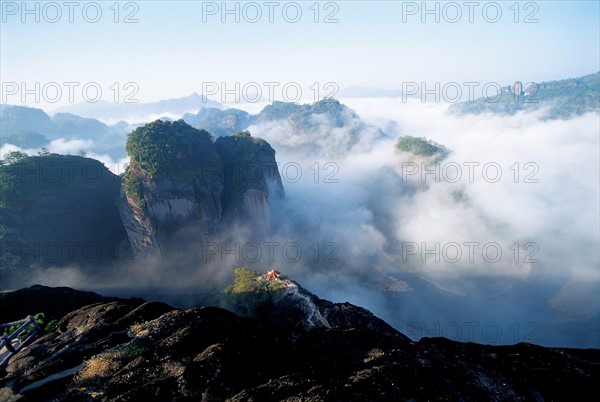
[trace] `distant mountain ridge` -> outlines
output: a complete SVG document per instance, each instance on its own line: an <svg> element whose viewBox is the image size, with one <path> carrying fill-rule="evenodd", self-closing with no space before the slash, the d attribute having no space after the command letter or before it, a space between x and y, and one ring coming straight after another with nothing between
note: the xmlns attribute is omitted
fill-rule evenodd
<svg viewBox="0 0 600 402"><path fill-rule="evenodd" d="M453 104L449 109L453 112L459 114L469 114L492 113L503 115L513 115L520 111L534 111L546 108L543 119L567 119L590 112L600 113L600 71L582 77L535 83L517 83L503 87L500 96L482 97L472 101Z"/></svg>
<svg viewBox="0 0 600 402"><path fill-rule="evenodd" d="M78 115L82 117L88 117L110 122L115 122L119 120L124 120L147 119L148 116L154 116L154 118L169 114L179 116L191 111L196 111L204 107L221 107L220 103L210 100L205 96L195 92L188 96L157 101L146 103L117 103L102 101L94 103L87 102L61 107L53 111L55 113L70 113Z"/></svg>
<svg viewBox="0 0 600 402"><path fill-rule="evenodd" d="M264 137L278 149L309 155L343 156L360 144L367 146L375 139L388 137L381 129L366 123L351 109L335 99L326 99L310 104L302 104L276 101L266 106L256 115L236 108L222 109L217 102L204 102L205 98L193 93L190 97L162 101L151 104L140 104L124 113L123 105L107 105L106 114L98 114L98 105L92 114L98 117L81 117L87 115L86 110L80 110L83 114L73 114L78 111L68 108L72 112L57 112L51 117L40 109L11 105L1 105L0 124L0 144L11 144L23 148L37 148L48 145L50 141L61 138L67 140L80 139L94 142L90 147L97 153L106 153L116 160L124 157L125 134L141 125L119 120L115 125L108 125L98 119L102 116L108 120L131 119L133 112L139 113L140 118L147 118L153 114L164 121L174 121L171 117L163 114L183 116L183 120L195 128L207 131L215 137L228 136L248 129ZM190 107L198 112L188 113ZM81 105L85 109L90 105Z"/></svg>
<svg viewBox="0 0 600 402"><path fill-rule="evenodd" d="M388 137L386 133L380 128L365 122L351 109L332 97L310 104L303 104L275 101L256 114L233 108L223 109L223 105L195 92L188 96L149 103L115 104L107 102L87 103L58 108L52 117L41 109L10 105L0 105L0 145L11 144L24 149L36 149L49 146L50 142L57 139L86 141L85 150L100 155L108 155L114 162L126 157L124 150L126 134L142 124L131 124L131 119L146 123L160 118L165 121L173 121L183 116L183 120L195 128L205 130L217 137L228 136L240 131L248 130L265 139L281 152L289 152L301 156L342 157L352 151L369 149L376 139ZM600 113L600 72L580 77L532 84L524 83L504 86L497 97L479 98L473 101L450 104L450 112L459 115L490 113L502 115L513 115L518 112L542 111L541 119L567 119L587 113ZM369 88L351 87L348 92L340 91L339 96L394 97L403 96L399 91L382 91ZM107 121L116 123L108 126Z"/></svg>
<svg viewBox="0 0 600 402"><path fill-rule="evenodd" d="M110 126L94 118L87 118L69 113L57 113L51 117L41 109L12 105L0 105L0 145L11 144L23 148L38 148L46 146L53 140L59 139L68 140L80 139L93 141L93 150L98 153L105 153L116 159L124 157L124 147L118 143L124 141L127 133L132 127L128 124L123 122Z"/></svg>
<svg viewBox="0 0 600 402"><path fill-rule="evenodd" d="M217 136L231 135L237 131L248 129L267 139L278 151L289 151L306 155L324 155L336 157L345 155L356 146L370 144L372 140L388 137L381 129L366 123L351 109L332 97L310 104L303 104L275 101L263 108L260 113L253 115L237 109L229 109L203 108L196 114L189 113L183 116L184 121L196 128L206 130Z"/></svg>

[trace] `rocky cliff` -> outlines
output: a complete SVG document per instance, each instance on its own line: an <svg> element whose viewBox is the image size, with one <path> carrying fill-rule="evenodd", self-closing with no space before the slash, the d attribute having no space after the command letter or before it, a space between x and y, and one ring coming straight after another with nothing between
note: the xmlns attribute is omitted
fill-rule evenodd
<svg viewBox="0 0 600 402"><path fill-rule="evenodd" d="M273 148L265 141L259 138L252 137L249 132L240 132L233 136L220 137L215 141L215 146L222 160L224 176L223 210L227 219L236 223L249 223L253 229L267 229L270 224L270 210L273 202L284 196L282 182L278 170Z"/></svg>
<svg viewBox="0 0 600 402"><path fill-rule="evenodd" d="M83 267L96 267L121 258L122 246L126 239L126 233L116 205L120 190L120 180L99 161L78 156L49 154L44 156L26 157L14 163L0 167L0 269L0 275L14 274L26 275L24 268L32 266L53 266L76 265Z"/></svg>
<svg viewBox="0 0 600 402"><path fill-rule="evenodd" d="M268 227L271 204L271 198L283 197L283 189L277 168L273 149L263 140L251 137L249 133L220 138L213 144L210 134L203 130L194 129L183 121L165 122L158 120L132 132L128 138L127 150L131 158L130 166L124 176L123 185L124 201L121 205L120 211L133 250L138 258L182 256L194 253L198 255L204 242L235 224L247 224L250 229Z"/></svg>
<svg viewBox="0 0 600 402"><path fill-rule="evenodd" d="M381 320L366 314L363 321L356 321L357 306L331 304L331 311L337 310L336 317L328 316L329 327L293 328L276 320L266 321L239 317L228 311L212 307L205 307L182 311L161 303L132 300L103 300L96 295L97 302L80 308L76 305L52 327L10 358L0 375L0 399L7 401L97 400L102 401L142 400L147 401L205 401L220 400L243 401L299 401L432 401L562 401L585 400L596 391L600 370L599 350L553 349L526 344L499 347L455 342L440 338L425 338L415 343L389 327L389 333L380 330ZM21 293L37 299L44 297L52 301L45 309L49 315L65 293L72 301L78 292L37 287L0 295L0 311L17 298L26 305ZM352 325L337 325L343 321Z"/></svg>
<svg viewBox="0 0 600 402"><path fill-rule="evenodd" d="M343 328L347 329L358 328L365 328L392 337L397 337L408 342L409 338L402 335L382 320L373 315L369 310L347 303L334 303L320 298L293 281L284 280L286 291L276 300L268 311L267 319L274 322L285 323L290 327L308 330L314 328Z"/></svg>

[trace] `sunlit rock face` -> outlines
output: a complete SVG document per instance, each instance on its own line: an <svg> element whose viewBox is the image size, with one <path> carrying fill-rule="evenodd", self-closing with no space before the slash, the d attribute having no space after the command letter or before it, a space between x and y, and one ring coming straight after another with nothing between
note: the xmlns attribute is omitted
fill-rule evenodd
<svg viewBox="0 0 600 402"><path fill-rule="evenodd" d="M270 226L270 212L272 199L283 197L283 189L275 159L275 152L266 141L253 137L247 132L228 137L219 137L214 144L208 132L192 128L182 121L172 123L157 121L133 131L128 140L128 151L131 156L130 165L123 179L123 200L120 210L130 243L136 257L141 259L156 258L160 261L175 255L199 255L203 244L229 228L241 225L258 234L266 232Z"/></svg>
<svg viewBox="0 0 600 402"><path fill-rule="evenodd" d="M214 145L221 158L224 176L223 207L224 220L229 224L240 224L249 226L252 230L259 233L263 232L270 227L271 209L274 201L283 197L284 192L275 157L275 150L264 140L252 137L247 131L234 136L218 138Z"/></svg>

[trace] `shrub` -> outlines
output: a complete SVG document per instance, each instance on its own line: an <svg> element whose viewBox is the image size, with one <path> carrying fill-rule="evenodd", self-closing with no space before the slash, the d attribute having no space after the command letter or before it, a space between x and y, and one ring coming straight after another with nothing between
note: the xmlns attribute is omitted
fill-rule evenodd
<svg viewBox="0 0 600 402"><path fill-rule="evenodd" d="M252 269L244 267L234 269L234 283L223 291L220 306L243 316L256 317L269 310L275 300L279 299L285 286L282 281L270 281L264 280L264 277Z"/></svg>

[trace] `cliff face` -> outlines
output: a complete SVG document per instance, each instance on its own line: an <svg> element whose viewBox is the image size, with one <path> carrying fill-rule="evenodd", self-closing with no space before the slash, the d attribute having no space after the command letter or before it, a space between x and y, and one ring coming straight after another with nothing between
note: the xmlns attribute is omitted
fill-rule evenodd
<svg viewBox="0 0 600 402"><path fill-rule="evenodd" d="M156 257L160 258L161 254L156 232L156 228L149 216L146 212L143 207L129 197L127 197L125 202L121 202L119 210L124 227L125 228L131 249L136 258L145 260Z"/></svg>
<svg viewBox="0 0 600 402"><path fill-rule="evenodd" d="M275 158L275 150L264 140L252 137L247 131L228 137L221 137L216 140L215 147L221 158L224 174L224 181L225 187L222 200L224 214L229 223L248 223L254 228L260 230L268 229L270 222L270 209L274 202L283 197L284 193Z"/></svg>
<svg viewBox="0 0 600 402"><path fill-rule="evenodd" d="M283 280L288 282L282 295L274 301L267 314L268 321L275 322L294 328L300 328L307 330L314 328L365 328L391 337L395 337L408 343L410 340L366 309L347 303L334 303L320 298L293 281Z"/></svg>
<svg viewBox="0 0 600 402"><path fill-rule="evenodd" d="M123 201L120 211L133 250L138 260L156 257L160 259L168 255L183 254L196 251L207 235L214 234L218 228L221 216L222 175L219 156L215 151L210 135L205 131L196 130L182 122L167 122L157 121L131 132L126 149L131 156L130 166L124 176L123 185Z"/></svg>
<svg viewBox="0 0 600 402"><path fill-rule="evenodd" d="M194 129L182 121L172 123L157 121L136 130L130 134L127 147L131 162L123 181L123 201L120 211L133 250L138 258L163 257L201 252L201 244L233 224L247 224L251 228L268 228L272 197L283 197L283 189L277 168L273 149L264 141L246 134L219 138L214 145L207 131Z"/></svg>
<svg viewBox="0 0 600 402"><path fill-rule="evenodd" d="M222 191L222 184L217 180L204 180L200 177L192 178L191 182L180 182L168 177L159 177L153 180L146 174L137 169L135 174L139 175L142 184L143 198L137 199L132 195L126 196L127 202L123 202L120 209L122 218L133 250L138 258L159 257L176 252L182 252L186 251L185 245L199 245L207 235L214 234L219 226L221 211L220 199ZM186 238L179 239L180 235Z"/></svg>
<svg viewBox="0 0 600 402"><path fill-rule="evenodd" d="M120 218L117 204L120 188L120 180L98 161L77 156L52 155L29 157L22 160L0 168L0 267L5 268L25 268L29 266L57 266L73 264L83 267L103 264L122 257L119 253L121 244L126 238L126 233ZM0 273L8 271L4 268Z"/></svg>

